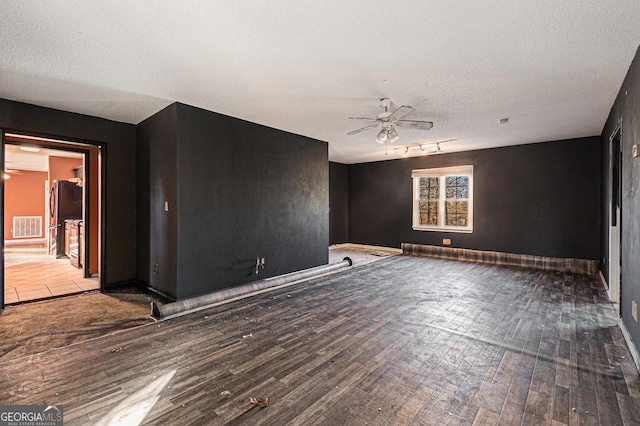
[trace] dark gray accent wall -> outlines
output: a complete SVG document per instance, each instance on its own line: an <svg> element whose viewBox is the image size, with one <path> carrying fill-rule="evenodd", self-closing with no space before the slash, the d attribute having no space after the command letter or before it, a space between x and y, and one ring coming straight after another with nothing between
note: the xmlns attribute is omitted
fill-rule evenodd
<svg viewBox="0 0 640 426"><path fill-rule="evenodd" d="M452 247L566 258L598 259L600 251L600 137L585 138L464 152L349 165L349 242L400 248L402 242L435 245L442 245L443 238L451 239ZM474 230L471 234L412 230L412 169L474 165Z"/></svg>
<svg viewBox="0 0 640 426"><path fill-rule="evenodd" d="M140 123L137 127L137 146L136 165L138 177L137 218L138 233L137 242L138 270L138 279L164 294L175 296L177 292L177 203L178 199L177 188L177 104L172 104L153 116ZM165 211L165 201L168 205L168 211Z"/></svg>
<svg viewBox="0 0 640 426"><path fill-rule="evenodd" d="M103 222L102 251L103 261L101 273L105 288L109 288L118 283L136 280L136 200L135 149L136 130L134 125L116 122L104 119L0 99L0 127L8 132L53 138L69 141L88 143L102 146L104 190L102 204Z"/></svg>
<svg viewBox="0 0 640 426"><path fill-rule="evenodd" d="M141 124L139 155L147 155L150 163L139 157L140 173L149 175L148 190L151 196L148 230L169 230L160 238L166 246L155 253L151 247L149 260L141 258L140 269L150 285L163 285L160 289L179 300L260 279L328 263L329 223L329 167L326 143L185 105L176 103ZM255 275L257 257L265 257L266 264ZM175 212L175 216L163 214L164 198L169 200L169 213ZM139 246L154 245L154 235L147 235L148 241L140 241ZM158 264L156 275L169 274L167 278L154 277L152 266ZM171 221L175 221L175 242L171 229ZM172 280L175 267L175 287L167 282ZM171 258L172 245L177 251ZM168 163L164 155L174 161ZM168 257L161 257L166 250Z"/></svg>
<svg viewBox="0 0 640 426"><path fill-rule="evenodd" d="M349 182L348 175L348 165L333 162L329 162L329 206L330 210L329 217L329 222L330 234L329 241L331 245L345 243L349 242L348 233L348 186Z"/></svg>
<svg viewBox="0 0 640 426"><path fill-rule="evenodd" d="M640 244L640 185L640 157L632 158L632 148L634 144L640 144L640 48L632 63L608 118L602 133L603 198L602 203L603 219L601 232L602 240L602 258L605 259L602 266L602 271L608 281L610 208L611 197L609 139L622 118L622 178L621 227L622 232L621 253L621 280L620 309L622 320L626 327L636 348L640 349L640 324L634 320L631 313L632 301L640 302Z"/></svg>

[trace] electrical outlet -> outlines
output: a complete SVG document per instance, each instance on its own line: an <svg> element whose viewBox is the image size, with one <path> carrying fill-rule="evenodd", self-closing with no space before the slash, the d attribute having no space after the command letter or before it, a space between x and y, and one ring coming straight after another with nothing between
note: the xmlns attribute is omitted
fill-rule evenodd
<svg viewBox="0 0 640 426"><path fill-rule="evenodd" d="M168 201L165 201L164 204L164 211L167 212L169 211L169 205Z"/></svg>
<svg viewBox="0 0 640 426"><path fill-rule="evenodd" d="M632 300L632 316L637 323L638 321L638 306L636 301L634 300Z"/></svg>
<svg viewBox="0 0 640 426"><path fill-rule="evenodd" d="M451 239L443 239L443 245L447 246L451 245Z"/></svg>
<svg viewBox="0 0 640 426"><path fill-rule="evenodd" d="M155 263L153 265L153 274L155 275L159 274L159 264Z"/></svg>
<svg viewBox="0 0 640 426"><path fill-rule="evenodd" d="M259 273L260 268L264 269L265 267L265 258L263 257L257 257L256 259L255 274L258 275Z"/></svg>
<svg viewBox="0 0 640 426"><path fill-rule="evenodd" d="M638 157L639 153L638 144L634 144L632 147L632 156L635 157L633 158Z"/></svg>

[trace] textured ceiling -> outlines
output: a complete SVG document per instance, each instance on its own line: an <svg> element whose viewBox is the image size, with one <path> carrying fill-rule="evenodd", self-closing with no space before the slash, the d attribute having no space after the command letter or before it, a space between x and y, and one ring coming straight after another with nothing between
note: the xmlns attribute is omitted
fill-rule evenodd
<svg viewBox="0 0 640 426"><path fill-rule="evenodd" d="M0 97L137 124L170 103L177 101L328 142L330 160L349 163L400 157L392 148L455 138L442 147L445 152L599 135L640 41L640 1L571 0L377 1L318 1L280 0L272 2L241 1L71 0L31 1L0 1ZM376 129L349 136L345 133L368 124L346 118L350 116L374 116L381 111L378 99L388 96L395 106L410 105L416 109L407 118L434 121L433 130L398 129L400 140L388 146L375 143ZM497 124L502 117L510 118L508 124Z"/></svg>

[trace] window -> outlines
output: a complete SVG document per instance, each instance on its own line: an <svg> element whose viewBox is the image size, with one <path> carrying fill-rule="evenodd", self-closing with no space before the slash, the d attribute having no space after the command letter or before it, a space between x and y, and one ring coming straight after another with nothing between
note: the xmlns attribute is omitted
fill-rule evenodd
<svg viewBox="0 0 640 426"><path fill-rule="evenodd" d="M413 230L464 232L473 232L473 166L454 167L412 170L413 186Z"/></svg>

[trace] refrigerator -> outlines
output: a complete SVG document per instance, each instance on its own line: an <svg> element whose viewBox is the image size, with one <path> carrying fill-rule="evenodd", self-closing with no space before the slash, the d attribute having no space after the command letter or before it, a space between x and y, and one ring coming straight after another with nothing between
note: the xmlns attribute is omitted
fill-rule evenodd
<svg viewBox="0 0 640 426"><path fill-rule="evenodd" d="M59 180L53 183L50 190L50 212L49 253L59 258L67 257L65 253L65 221L71 219L82 219L82 208L83 188L79 186L74 182Z"/></svg>

